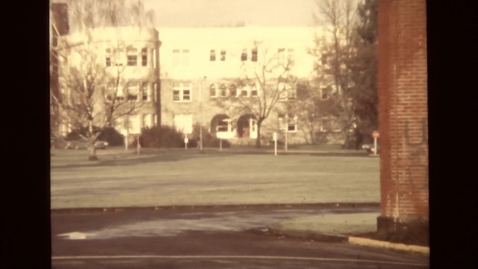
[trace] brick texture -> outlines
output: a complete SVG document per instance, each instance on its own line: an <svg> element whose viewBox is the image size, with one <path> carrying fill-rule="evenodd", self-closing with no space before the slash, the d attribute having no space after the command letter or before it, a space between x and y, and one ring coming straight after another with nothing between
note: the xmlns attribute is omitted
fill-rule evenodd
<svg viewBox="0 0 478 269"><path fill-rule="evenodd" d="M379 70L378 79L380 140L381 146L380 172L381 190L381 217L397 219L412 219L416 217L422 217L428 220L429 197L428 184L428 152L427 65L426 0L379 0L379 47L378 52Z"/></svg>

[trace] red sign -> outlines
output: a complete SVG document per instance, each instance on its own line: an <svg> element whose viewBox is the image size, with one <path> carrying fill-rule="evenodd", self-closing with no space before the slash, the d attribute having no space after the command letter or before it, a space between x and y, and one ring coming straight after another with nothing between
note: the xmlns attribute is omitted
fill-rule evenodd
<svg viewBox="0 0 478 269"><path fill-rule="evenodd" d="M373 139L374 138L378 138L379 136L379 132L378 131L374 131L372 134Z"/></svg>

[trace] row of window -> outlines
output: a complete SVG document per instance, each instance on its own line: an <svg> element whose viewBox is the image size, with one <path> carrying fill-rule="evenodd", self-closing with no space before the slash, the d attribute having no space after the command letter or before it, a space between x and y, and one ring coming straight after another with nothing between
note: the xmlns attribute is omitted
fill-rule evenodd
<svg viewBox="0 0 478 269"><path fill-rule="evenodd" d="M176 67L181 66L188 67L190 62L189 59L189 49L175 49L172 51L173 55L173 66ZM293 60L294 50L292 49L278 48L278 57L279 64L285 64L289 60ZM243 49L240 56L241 61L245 62L249 60L253 62L257 62L258 58L258 50L255 48L250 50L250 54L248 49ZM226 62L226 57L227 53L226 50L219 50L211 49L209 56L209 61L213 62L218 61Z"/></svg>
<svg viewBox="0 0 478 269"><path fill-rule="evenodd" d="M258 91L255 85L253 84L238 89L236 85L231 83L228 88L225 84L221 84L218 88L216 84L211 84L209 90L209 94L211 98L230 97L258 97ZM191 83L173 83L173 102L187 102L192 100L191 95ZM284 83L280 83L279 86L280 94L279 99L283 100L290 99L297 99L297 91L295 88L289 87Z"/></svg>
<svg viewBox="0 0 478 269"><path fill-rule="evenodd" d="M142 48L140 54L138 54L138 50L135 48L127 48L126 50L121 48L119 49L113 49L107 48L106 53L105 62L106 66L142 66L146 67L150 65L148 62L148 48ZM151 50L154 51L156 50Z"/></svg>
<svg viewBox="0 0 478 269"><path fill-rule="evenodd" d="M156 93L157 83L141 82L137 83L129 82L124 89L120 85L117 90L114 84L109 84L106 90L105 97L106 101L112 101L116 91L116 100L119 101L124 101L124 100L140 102L150 102L156 100Z"/></svg>

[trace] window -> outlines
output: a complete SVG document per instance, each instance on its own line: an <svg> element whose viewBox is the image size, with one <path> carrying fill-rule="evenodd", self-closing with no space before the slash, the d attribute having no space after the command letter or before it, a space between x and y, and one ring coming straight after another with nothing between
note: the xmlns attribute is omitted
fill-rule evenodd
<svg viewBox="0 0 478 269"><path fill-rule="evenodd" d="M217 123L216 131L219 132L227 132L228 130L228 123L229 122L225 121L222 120Z"/></svg>
<svg viewBox="0 0 478 269"><path fill-rule="evenodd" d="M285 62L285 49L283 48L279 48L278 51L278 60L279 64L284 64Z"/></svg>
<svg viewBox="0 0 478 269"><path fill-rule="evenodd" d="M142 48L141 53L141 65L143 66L147 66L148 56L148 49L146 48Z"/></svg>
<svg viewBox="0 0 478 269"><path fill-rule="evenodd" d="M112 83L108 85L107 84L105 95L105 101L108 102L112 102L113 100L113 96L115 92L115 88L116 89L113 83Z"/></svg>
<svg viewBox="0 0 478 269"><path fill-rule="evenodd" d="M227 88L223 83L220 87L220 91L221 97L226 97L227 95Z"/></svg>
<svg viewBox="0 0 478 269"><path fill-rule="evenodd" d="M114 51L115 56L114 54L115 61L114 59L115 66L123 66L125 65L124 60L125 60L125 56L124 53L125 53L124 49L118 49Z"/></svg>
<svg viewBox="0 0 478 269"><path fill-rule="evenodd" d="M220 60L223 61L225 61L226 57L226 51L224 50L221 51L221 56Z"/></svg>
<svg viewBox="0 0 478 269"><path fill-rule="evenodd" d="M127 87L128 94L127 96L127 100L130 101L138 101L139 92L138 85L139 84L133 83L129 83Z"/></svg>
<svg viewBox="0 0 478 269"><path fill-rule="evenodd" d="M230 95L234 97L238 96L237 95L237 86L235 84L231 84L229 88L230 91Z"/></svg>
<svg viewBox="0 0 478 269"><path fill-rule="evenodd" d="M151 101L155 102L154 101L159 99L157 99L158 87L158 83L153 83L152 91L153 91L151 98Z"/></svg>
<svg viewBox="0 0 478 269"><path fill-rule="evenodd" d="M128 126L129 132L133 134L137 134L141 133L141 120L142 122L141 116L137 114L138 115L129 115L128 118L128 122L126 123Z"/></svg>
<svg viewBox="0 0 478 269"><path fill-rule="evenodd" d="M258 92L255 84L253 83L249 85L251 94L252 97L256 97L258 96Z"/></svg>
<svg viewBox="0 0 478 269"><path fill-rule="evenodd" d="M247 97L248 96L248 92L247 88L243 88L245 87L241 88L241 91L240 96L243 97Z"/></svg>
<svg viewBox="0 0 478 269"><path fill-rule="evenodd" d="M151 97L151 94L149 84L148 82L143 82L142 85L142 101L150 101Z"/></svg>
<svg viewBox="0 0 478 269"><path fill-rule="evenodd" d="M291 86L290 83L286 82L280 82L278 87L280 92L279 95L279 99L283 100L287 100L296 99L297 97L297 91L296 87Z"/></svg>
<svg viewBox="0 0 478 269"><path fill-rule="evenodd" d="M182 82L182 83L175 82L173 85L173 101L176 102L187 102L191 101L191 84Z"/></svg>
<svg viewBox="0 0 478 269"><path fill-rule="evenodd" d="M192 127L193 123L192 118L192 114L182 114L178 115L175 115L174 118L174 125L176 129L180 132L185 133L183 134L188 134L192 133Z"/></svg>
<svg viewBox="0 0 478 269"><path fill-rule="evenodd" d="M258 52L256 48L254 49L252 49L251 61L256 62L257 62L258 56Z"/></svg>
<svg viewBox="0 0 478 269"><path fill-rule="evenodd" d="M176 67L180 66L180 58L181 60L180 50L173 50L173 66Z"/></svg>
<svg viewBox="0 0 478 269"><path fill-rule="evenodd" d="M142 117L142 128L148 128L152 126L152 121L153 115L147 114L143 114Z"/></svg>
<svg viewBox="0 0 478 269"><path fill-rule="evenodd" d="M211 86L209 86L209 94L211 97L212 98L217 97L217 89L215 84L211 84Z"/></svg>
<svg viewBox="0 0 478 269"><path fill-rule="evenodd" d="M330 88L323 88L321 91L321 99L324 100L328 99L330 96Z"/></svg>
<svg viewBox="0 0 478 269"><path fill-rule="evenodd" d="M287 132L296 132L297 130L297 117L293 115L290 114L286 116L285 114L280 114L278 115L279 125L279 129L280 131L284 131L287 130Z"/></svg>
<svg viewBox="0 0 478 269"><path fill-rule="evenodd" d="M138 58L137 54L137 50L135 49L128 49L127 54L127 65L130 66L137 66L137 58Z"/></svg>
<svg viewBox="0 0 478 269"><path fill-rule="evenodd" d="M111 49L106 49L106 56L105 58L106 66L111 66Z"/></svg>
<svg viewBox="0 0 478 269"><path fill-rule="evenodd" d="M294 50L292 49L279 48L278 51L278 61L280 65L285 65L294 63L293 62L293 58Z"/></svg>
<svg viewBox="0 0 478 269"><path fill-rule="evenodd" d="M215 61L216 59L216 54L215 50L211 50L210 53L210 61Z"/></svg>
<svg viewBox="0 0 478 269"><path fill-rule="evenodd" d="M211 98L216 97L217 97L217 91L216 86L215 84L211 84L210 87L210 96Z"/></svg>
<svg viewBox="0 0 478 269"><path fill-rule="evenodd" d="M247 50L245 49L244 48L241 54L241 61L247 61L248 56L247 54Z"/></svg>
<svg viewBox="0 0 478 269"><path fill-rule="evenodd" d="M287 54L287 59L291 62L295 61L294 60L294 49L288 49L287 52L288 56Z"/></svg>
<svg viewBox="0 0 478 269"><path fill-rule="evenodd" d="M182 61L183 59L182 63L184 67L188 67L189 65L189 50L182 50Z"/></svg>

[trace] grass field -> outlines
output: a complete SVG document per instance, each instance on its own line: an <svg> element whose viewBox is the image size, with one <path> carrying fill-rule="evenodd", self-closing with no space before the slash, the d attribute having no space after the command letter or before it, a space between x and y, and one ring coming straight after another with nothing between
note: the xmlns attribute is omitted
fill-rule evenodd
<svg viewBox="0 0 478 269"><path fill-rule="evenodd" d="M86 162L86 151L62 150L53 150L51 160L51 208L151 206L174 205L248 204L343 202L379 202L379 162L377 158L359 157L332 157L289 155L265 155L214 153L199 154L192 150L187 152L180 150L165 151L137 156L133 154L119 154L120 150L99 151L100 162Z"/></svg>

